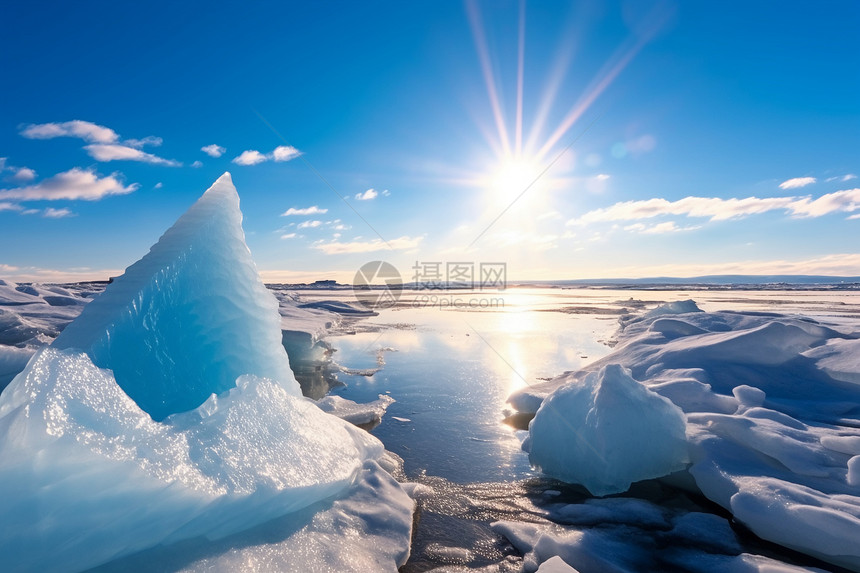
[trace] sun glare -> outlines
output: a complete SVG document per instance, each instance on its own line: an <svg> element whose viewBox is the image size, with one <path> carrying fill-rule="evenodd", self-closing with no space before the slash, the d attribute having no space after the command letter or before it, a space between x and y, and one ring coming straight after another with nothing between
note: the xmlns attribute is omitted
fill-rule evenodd
<svg viewBox="0 0 860 573"><path fill-rule="evenodd" d="M512 200L524 191L538 179L541 169L537 162L526 158L513 158L503 161L495 167L489 181L489 191L495 198Z"/></svg>

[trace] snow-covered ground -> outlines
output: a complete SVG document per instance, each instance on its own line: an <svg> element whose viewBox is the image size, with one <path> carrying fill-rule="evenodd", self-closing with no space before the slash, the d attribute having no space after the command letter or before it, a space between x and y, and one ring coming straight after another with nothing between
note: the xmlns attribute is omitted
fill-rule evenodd
<svg viewBox="0 0 860 573"><path fill-rule="evenodd" d="M860 384L860 325L847 319L830 325L807 317L748 312L701 312L692 301L669 303L625 323L614 351L586 368L516 392L509 401L521 412L536 412L529 441L535 463L553 468L554 474L600 493L624 491L615 484L639 480L645 462L663 454L675 435L665 429L664 422L646 419L639 410L652 409L651 403L674 405L685 413L689 468L673 474L673 463L666 463L663 472L671 483L699 492L732 513L733 517L760 537L842 567L860 571ZM546 531L501 524L498 530L539 561L558 554L579 570L597 570L594 565L577 567L577 555L594 553L594 548L619 542L616 536L583 535L575 530ZM600 382L627 378L640 382L651 396L618 402L619 391L607 398ZM715 562L713 567L751 570L757 561L747 557ZM593 401L573 407L567 396L595 388ZM616 460L607 471L602 472L592 459ZM572 448L584 437L590 437L588 447ZM625 461L617 461L618 451L629 453ZM628 451L634 442L640 451L634 456ZM566 474L554 469L558 466L571 468Z"/></svg>

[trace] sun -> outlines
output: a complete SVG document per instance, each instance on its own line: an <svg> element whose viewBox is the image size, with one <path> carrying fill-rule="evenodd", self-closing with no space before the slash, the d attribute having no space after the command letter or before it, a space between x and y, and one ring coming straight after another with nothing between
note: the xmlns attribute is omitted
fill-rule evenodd
<svg viewBox="0 0 860 573"><path fill-rule="evenodd" d="M542 168L536 159L524 157L504 158L491 168L486 187L493 199L498 200L513 200L536 183L540 178Z"/></svg>

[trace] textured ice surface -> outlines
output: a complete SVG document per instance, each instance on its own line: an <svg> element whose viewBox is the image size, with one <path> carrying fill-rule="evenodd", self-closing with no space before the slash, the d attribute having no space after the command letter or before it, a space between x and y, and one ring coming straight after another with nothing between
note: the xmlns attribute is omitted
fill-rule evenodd
<svg viewBox="0 0 860 573"><path fill-rule="evenodd" d="M253 374L278 381L289 394L301 395L282 347L278 303L261 281L244 240L238 196L229 174L224 175L151 247L150 252L127 269L64 330L52 345L56 348L84 350L98 367L111 368L118 383L135 402L156 420L199 406L211 394L229 390L241 374Z"/></svg>
<svg viewBox="0 0 860 573"><path fill-rule="evenodd" d="M529 448L529 460L546 474L568 482L582 484L594 495L604 495L626 491L634 481L664 476L685 467L688 460L684 413L669 400L651 391L630 377L629 372L617 365L609 365L579 381L575 381L554 391L543 403L530 425L528 442L523 446Z"/></svg>
<svg viewBox="0 0 860 573"><path fill-rule="evenodd" d="M329 395L317 401L317 405L324 411L353 424L362 425L380 422L387 409L395 400L387 395L379 395L377 400L372 402L359 404L353 401L334 395Z"/></svg>
<svg viewBox="0 0 860 573"><path fill-rule="evenodd" d="M291 571L334 570L348 571L395 570L407 557L412 503L374 463L383 453L381 442L299 397L281 342L276 302L260 283L242 238L235 189L225 175L167 232L147 256L110 287L65 332L61 343L39 350L0 396L0 559L5 571L78 571L159 546L172 555L200 552L207 569L257 571L252 553L231 562L227 547L206 544L240 534L275 518L287 529L279 549L258 547L271 541L264 535L251 536L258 553L293 565ZM365 534L372 540L355 561L340 553L341 537ZM139 562L121 570L181 570L183 564L168 559L160 565ZM314 504L314 513L299 511ZM349 500L352 493L366 501ZM124 384L113 373L124 373Z"/></svg>
<svg viewBox="0 0 860 573"><path fill-rule="evenodd" d="M615 351L582 371L568 373L512 399L512 403L528 408L560 386L560 392L593 377L608 365L618 364L630 369L634 378L656 393L666 397L686 413L691 475L701 493L733 513L735 518L763 538L840 566L860 571L860 411L860 386L856 382L860 364L860 332L855 324L826 325L807 318L758 313L717 312L708 314L686 307L654 312L626 323ZM739 570L779 570L777 566L749 556L740 556L728 563L717 559L712 566ZM570 403L564 409L579 413L584 406Z"/></svg>

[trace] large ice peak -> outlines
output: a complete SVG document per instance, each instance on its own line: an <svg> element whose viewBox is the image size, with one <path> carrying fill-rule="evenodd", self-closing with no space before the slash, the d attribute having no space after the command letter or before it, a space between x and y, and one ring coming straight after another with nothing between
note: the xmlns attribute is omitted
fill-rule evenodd
<svg viewBox="0 0 860 573"><path fill-rule="evenodd" d="M286 519L275 530L282 540L312 521L333 545L341 546L336 534L355 536L367 522L346 517L316 519L312 514L336 497L374 489L386 479L375 462L383 455L382 444L369 434L325 412L300 395L281 342L277 302L261 282L244 241L237 193L226 174L162 236L145 257L131 266L68 327L52 347L39 349L0 395L0 523L0 567L4 571L75 572L157 547L174 556L214 539L224 539L222 549L250 531L270 519ZM332 561L324 552L288 551L286 541L274 554L281 559L294 559L294 571L322 570L322 566L302 564ZM395 523L407 523L396 546L402 547L409 536L411 502L407 498ZM147 563L136 570L173 570L182 566L169 559L164 563ZM213 567L218 570L261 570L255 561ZM374 507L372 520L385 521L392 514L383 507ZM359 563L352 571L379 570Z"/></svg>
<svg viewBox="0 0 860 573"><path fill-rule="evenodd" d="M244 239L239 198L229 173L225 173L167 230L149 252L121 275L69 325L53 344L56 349L83 349L97 366L113 370L117 382L136 403L156 420L200 406L212 393L217 394L233 388L238 375L251 374L279 381L292 395L300 395L281 341L277 302L260 279Z"/></svg>

